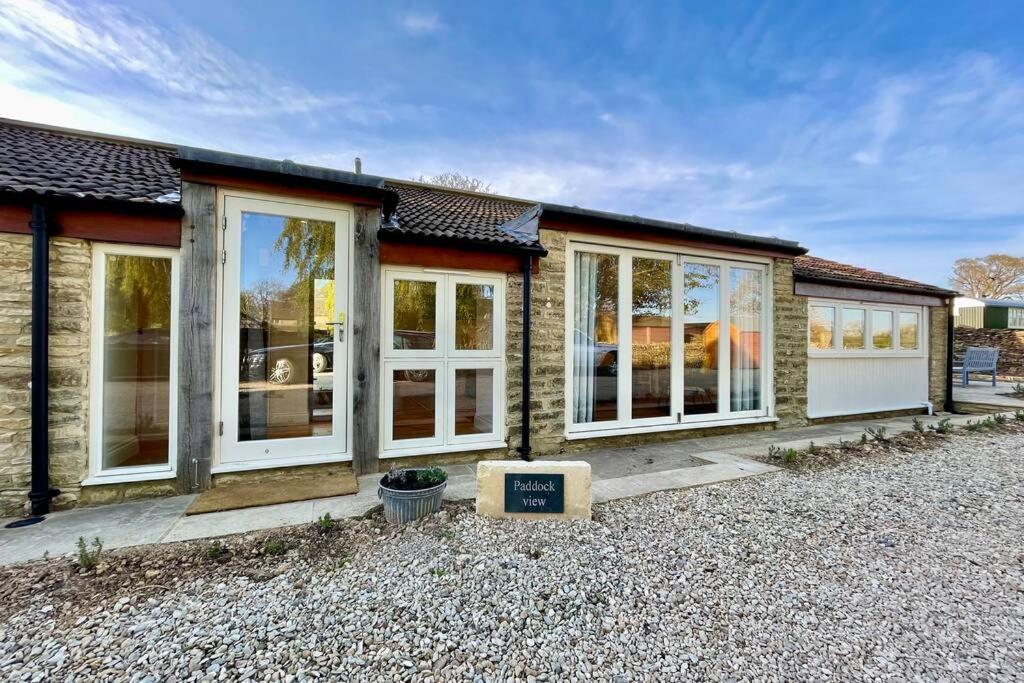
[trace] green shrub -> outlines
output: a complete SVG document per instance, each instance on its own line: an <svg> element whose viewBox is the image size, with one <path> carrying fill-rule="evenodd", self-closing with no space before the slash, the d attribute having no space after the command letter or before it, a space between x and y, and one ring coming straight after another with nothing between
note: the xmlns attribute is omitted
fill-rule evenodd
<svg viewBox="0 0 1024 683"><path fill-rule="evenodd" d="M325 512L322 516L318 518L315 524L318 530L322 533L328 533L334 529L336 522L331 516L329 512Z"/></svg>
<svg viewBox="0 0 1024 683"><path fill-rule="evenodd" d="M211 561L219 561L231 553L225 545L219 540L214 540L207 548L205 552L207 559Z"/></svg>
<svg viewBox="0 0 1024 683"><path fill-rule="evenodd" d="M953 427L950 418L943 418L935 425L931 425L927 428L937 434L947 434L953 432Z"/></svg>
<svg viewBox="0 0 1024 683"><path fill-rule="evenodd" d="M1024 410L1019 410L1015 411L1014 416L1017 421L1021 421L1024 422Z"/></svg>
<svg viewBox="0 0 1024 683"><path fill-rule="evenodd" d="M103 545L99 537L94 538L91 545L93 549L89 549L84 538L80 536L77 542L78 556L78 564L84 569L93 569L100 561L103 549Z"/></svg>
<svg viewBox="0 0 1024 683"><path fill-rule="evenodd" d="M788 448L783 455L784 462L788 463L792 463L797 461L799 457L799 453L793 448Z"/></svg>
<svg viewBox="0 0 1024 683"><path fill-rule="evenodd" d="M926 430L923 422L920 418L914 417L912 423L913 431L919 434L924 434Z"/></svg>
<svg viewBox="0 0 1024 683"><path fill-rule="evenodd" d="M865 430L865 434L863 436L863 440L866 442L868 436L877 442L883 442L887 441L886 431L885 427L878 426L880 427L869 427Z"/></svg>
<svg viewBox="0 0 1024 683"><path fill-rule="evenodd" d="M285 554L287 551L287 546L282 540L275 538L269 538L265 543L262 550L263 554L269 556L279 556Z"/></svg>
<svg viewBox="0 0 1024 683"><path fill-rule="evenodd" d="M816 455L820 453L820 448L812 441L810 441L807 451L809 455Z"/></svg>
<svg viewBox="0 0 1024 683"><path fill-rule="evenodd" d="M1006 415L1001 413L999 413L992 416L992 420L995 425L1002 426L1008 424L1008 419Z"/></svg>
<svg viewBox="0 0 1024 683"><path fill-rule="evenodd" d="M435 466L417 471L417 480L420 485L424 487L430 487L439 485L447 480L447 473L439 467Z"/></svg>

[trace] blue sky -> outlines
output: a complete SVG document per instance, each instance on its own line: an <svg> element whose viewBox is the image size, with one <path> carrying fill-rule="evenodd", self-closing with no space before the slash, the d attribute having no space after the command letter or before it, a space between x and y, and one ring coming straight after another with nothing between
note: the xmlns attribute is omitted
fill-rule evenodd
<svg viewBox="0 0 1024 683"><path fill-rule="evenodd" d="M953 259L998 251L1024 255L1024 2L537 3L402 3L155 1L126 4L0 0L0 115L350 169L354 155L362 156L365 172L404 178L454 169L490 181L496 192L799 240L816 254L944 285Z"/></svg>

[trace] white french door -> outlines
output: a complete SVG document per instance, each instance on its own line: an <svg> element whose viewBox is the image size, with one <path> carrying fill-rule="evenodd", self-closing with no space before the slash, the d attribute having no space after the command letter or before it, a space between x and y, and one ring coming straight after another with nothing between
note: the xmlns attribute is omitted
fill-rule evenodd
<svg viewBox="0 0 1024 683"><path fill-rule="evenodd" d="M567 251L566 328L567 428L568 434L603 435L625 430L640 431L770 417L770 303L767 263L600 244L570 242Z"/></svg>
<svg viewBox="0 0 1024 683"><path fill-rule="evenodd" d="M349 359L345 325L348 303L350 211L332 206L227 195L224 200L223 264L223 316L221 322L221 465L253 464L261 466L342 458L347 454Z"/></svg>

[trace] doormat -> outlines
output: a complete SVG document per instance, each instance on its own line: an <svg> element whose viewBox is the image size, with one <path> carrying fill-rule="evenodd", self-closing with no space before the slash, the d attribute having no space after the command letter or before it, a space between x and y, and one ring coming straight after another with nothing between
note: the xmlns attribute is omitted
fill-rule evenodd
<svg viewBox="0 0 1024 683"><path fill-rule="evenodd" d="M338 496L354 494L359 490L356 478L350 469L328 475L302 476L285 478L279 481L255 483L239 482L216 487L200 494L186 510L185 515L193 515Z"/></svg>

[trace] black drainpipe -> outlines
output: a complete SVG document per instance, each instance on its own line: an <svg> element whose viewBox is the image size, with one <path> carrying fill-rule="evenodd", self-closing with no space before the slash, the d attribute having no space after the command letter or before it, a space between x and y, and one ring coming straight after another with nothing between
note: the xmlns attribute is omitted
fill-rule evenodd
<svg viewBox="0 0 1024 683"><path fill-rule="evenodd" d="M947 320L946 353L945 398L944 407L944 411L950 413L954 412L953 389L953 378L952 374L954 347L954 299L950 298L947 302Z"/></svg>
<svg viewBox="0 0 1024 683"><path fill-rule="evenodd" d="M46 207L41 204L33 204L29 226L32 232L32 309L31 342L31 489L28 495L32 516L46 515L49 511L51 500L59 494L59 490L49 487L48 406L49 250L49 227Z"/></svg>
<svg viewBox="0 0 1024 683"><path fill-rule="evenodd" d="M523 256L523 305L522 354L522 388L521 421L521 445L518 450L522 459L528 461L532 460L530 440L531 366L531 338L530 334L531 324L531 298L532 256L528 254Z"/></svg>

